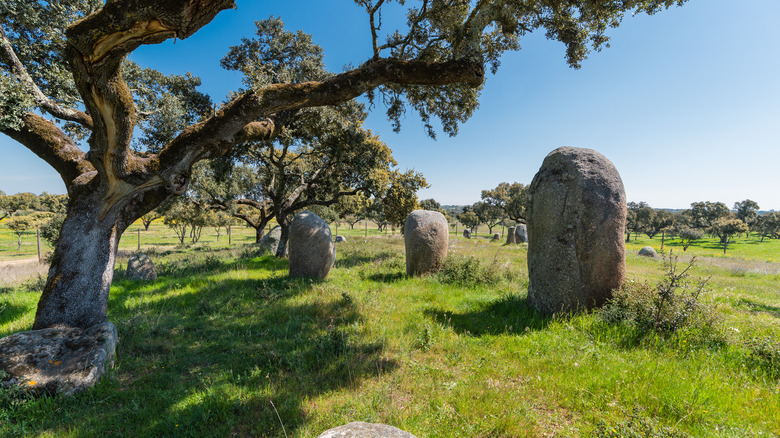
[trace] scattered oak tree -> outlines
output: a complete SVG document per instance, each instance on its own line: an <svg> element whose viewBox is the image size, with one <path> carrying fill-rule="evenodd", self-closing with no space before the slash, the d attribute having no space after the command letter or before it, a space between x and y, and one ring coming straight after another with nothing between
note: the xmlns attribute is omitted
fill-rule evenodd
<svg viewBox="0 0 780 438"><path fill-rule="evenodd" d="M760 208L756 202L749 199L747 199L739 202L735 202L734 207L735 213L737 218L741 220L750 227L756 220L758 216L758 211Z"/></svg>
<svg viewBox="0 0 780 438"><path fill-rule="evenodd" d="M749 230L748 226L741 219L724 217L716 220L709 229L710 233L714 235L720 239L720 243L724 244L724 255L726 252L729 242L733 241L736 236L742 233L745 233Z"/></svg>
<svg viewBox="0 0 780 438"><path fill-rule="evenodd" d="M220 156L245 139L271 139L281 132L281 113L306 108L337 105L367 93L388 103L388 116L398 129L406 105L416 110L432 135L431 117L439 117L445 133L456 134L458 124L468 119L477 106L486 64L496 72L502 52L520 49L519 38L538 28L565 45L567 63L577 68L591 50L597 50L608 44L607 29L618 26L624 14L654 13L686 0L627 0L616 3L564 0L551 5L543 2L483 1L474 3L424 2L418 7L407 6L407 29L392 33L385 42L379 40L380 17L390 0L357 0L367 13L372 51L363 58L365 62L342 73L304 82L273 82L239 93L220 109L185 128L169 132L157 151L140 153L132 148L134 134L146 115L123 73L127 55L142 44L156 44L171 38L187 39L222 11L236 7L233 0L114 0L104 3L97 0L39 1L6 0L0 12L0 130L42 158L60 174L70 197L66 217L33 325L34 329L56 326L90 327L106 320L108 297L118 242L128 226L171 196L186 193L193 165L200 160ZM88 154L77 146L78 139L87 138Z"/></svg>

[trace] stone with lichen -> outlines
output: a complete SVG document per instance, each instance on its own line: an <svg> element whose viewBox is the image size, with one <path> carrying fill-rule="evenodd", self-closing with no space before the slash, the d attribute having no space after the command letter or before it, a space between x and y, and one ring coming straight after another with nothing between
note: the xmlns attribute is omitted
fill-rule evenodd
<svg viewBox="0 0 780 438"><path fill-rule="evenodd" d="M73 328L49 328L18 333L0 339L0 370L4 373L3 380L0 384L4 386L17 385L37 394L59 394L67 396L84 390L94 386L105 373L113 365L118 338L115 326L110 321L87 329Z"/></svg>

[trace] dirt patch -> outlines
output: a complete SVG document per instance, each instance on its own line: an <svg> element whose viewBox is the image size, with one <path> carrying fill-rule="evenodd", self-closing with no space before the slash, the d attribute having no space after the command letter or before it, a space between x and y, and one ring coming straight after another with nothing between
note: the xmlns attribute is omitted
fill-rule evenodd
<svg viewBox="0 0 780 438"><path fill-rule="evenodd" d="M0 261L0 286L6 286L17 285L36 276L46 276L48 271L49 265L45 263L39 263L36 256L35 258L7 261Z"/></svg>

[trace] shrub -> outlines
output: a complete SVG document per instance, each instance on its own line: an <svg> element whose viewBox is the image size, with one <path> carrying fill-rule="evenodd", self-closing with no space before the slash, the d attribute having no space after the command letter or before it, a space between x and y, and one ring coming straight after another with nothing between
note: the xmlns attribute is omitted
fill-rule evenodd
<svg viewBox="0 0 780 438"><path fill-rule="evenodd" d="M643 414L641 408L634 408L633 412L623 421L613 424L608 424L603 421L599 422L593 434L594 437L603 438L643 438L647 437L668 438L683 438L689 436L671 428L658 425L654 419Z"/></svg>
<svg viewBox="0 0 780 438"><path fill-rule="evenodd" d="M489 285L498 283L503 279L511 281L517 278L517 274L506 266L499 264L495 258L490 264L477 257L462 257L455 256L446 258L441 270L437 274L439 281L443 283L454 284L465 286L472 286L481 284L485 284Z"/></svg>
<svg viewBox="0 0 780 438"><path fill-rule="evenodd" d="M65 219L65 214L56 214L43 224L40 228L41 237L46 241L53 247L56 247L59 239L61 229Z"/></svg>
<svg viewBox="0 0 780 438"><path fill-rule="evenodd" d="M613 298L599 311L602 320L610 324L623 323L633 326L642 333L656 333L662 335L674 334L684 328L691 328L702 334L720 337L716 332L717 313L712 308L701 302L700 298L709 278L693 281L689 279L689 271L695 264L694 257L682 271L678 271L678 259L670 254L664 257L665 277L654 286L647 282L641 283L630 282L614 292Z"/></svg>
<svg viewBox="0 0 780 438"><path fill-rule="evenodd" d="M748 341L746 345L750 353L749 357L749 361L754 367L763 369L773 378L780 376L780 342L776 341L773 337L767 337L763 338L754 338Z"/></svg>

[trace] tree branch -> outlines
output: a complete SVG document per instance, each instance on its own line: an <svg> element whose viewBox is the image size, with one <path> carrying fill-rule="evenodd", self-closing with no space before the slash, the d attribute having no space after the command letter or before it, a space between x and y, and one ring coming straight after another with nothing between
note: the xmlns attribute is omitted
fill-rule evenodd
<svg viewBox="0 0 780 438"><path fill-rule="evenodd" d="M62 108L55 102L46 96L35 83L19 59L14 51L11 42L0 25L0 58L12 68L14 77L22 83L27 90L31 93L36 104L42 109L53 116L60 119L77 123L91 130L93 126L92 118L84 112L73 109Z"/></svg>
<svg viewBox="0 0 780 438"><path fill-rule="evenodd" d="M186 129L162 150L159 156L159 168L174 172L181 172L197 160L221 155L233 146L246 125L256 120L286 110L339 104L350 100L378 86L391 83L401 85L427 85L436 86L457 83L465 83L475 87L481 85L484 79L484 69L481 62L465 59L437 62L379 59L367 63L360 67L324 80L293 84L273 84L255 92L247 92L224 106L211 118Z"/></svg>
<svg viewBox="0 0 780 438"><path fill-rule="evenodd" d="M23 116L23 128L19 130L6 129L2 132L26 147L54 168L60 175L66 187L70 190L72 182L83 174L94 172L94 168L86 159L86 154L78 148L74 142L52 122L42 117L32 113L28 113Z"/></svg>

